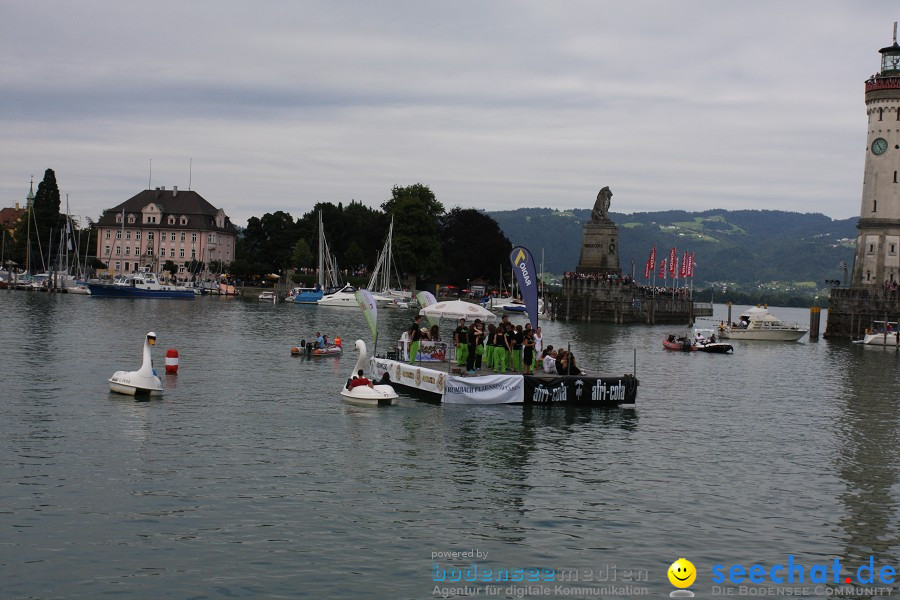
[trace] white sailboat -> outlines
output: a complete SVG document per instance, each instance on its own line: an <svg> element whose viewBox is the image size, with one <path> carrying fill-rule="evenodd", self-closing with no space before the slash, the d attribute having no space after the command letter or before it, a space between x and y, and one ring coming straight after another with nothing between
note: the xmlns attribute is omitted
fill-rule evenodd
<svg viewBox="0 0 900 600"><path fill-rule="evenodd" d="M409 302L411 298L411 292L400 289L392 289L390 284L392 272L394 266L392 254L392 243L393 221L392 217L384 247L378 257L377 262L366 287L371 293L378 307L385 307L398 302ZM399 281L399 274L397 280Z"/></svg>
<svg viewBox="0 0 900 600"><path fill-rule="evenodd" d="M324 229L321 209L318 214L319 227L318 244L318 264L317 283L315 287L311 288L298 287L293 289L285 301L292 302L299 304L318 304L323 299L326 282L326 264L330 263L330 256L324 234ZM330 277L332 281L332 285L337 285L335 274L328 269Z"/></svg>

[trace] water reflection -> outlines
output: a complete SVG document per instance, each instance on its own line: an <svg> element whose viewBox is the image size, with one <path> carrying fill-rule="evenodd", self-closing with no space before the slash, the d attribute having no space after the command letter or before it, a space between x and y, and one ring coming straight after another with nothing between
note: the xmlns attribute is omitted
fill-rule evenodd
<svg viewBox="0 0 900 600"><path fill-rule="evenodd" d="M847 566L853 568L868 563L870 556L874 556L875 564L896 565L900 541L898 522L900 475L896 467L900 459L900 403L896 391L900 382L898 368L899 358L897 352L855 346L847 348L848 358L845 372L847 391L840 397L844 408L839 427L842 443L835 465L846 487L838 498L847 511L838 523L844 532L844 556Z"/></svg>

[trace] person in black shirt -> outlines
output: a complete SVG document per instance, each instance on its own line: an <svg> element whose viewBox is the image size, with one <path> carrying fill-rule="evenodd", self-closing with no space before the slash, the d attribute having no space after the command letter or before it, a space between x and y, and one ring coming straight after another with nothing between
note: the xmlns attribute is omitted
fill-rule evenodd
<svg viewBox="0 0 900 600"><path fill-rule="evenodd" d="M460 366L467 364L468 346L468 328L466 327L464 318L460 318L458 327L454 331L453 340L456 345L456 351L457 365Z"/></svg>
<svg viewBox="0 0 900 600"><path fill-rule="evenodd" d="M484 334L482 324L479 318L474 321L473 327L468 330L467 336L468 352L466 365L468 374L474 374L476 371L476 362L479 369L480 367L480 357L477 353L477 348L481 343Z"/></svg>
<svg viewBox="0 0 900 600"><path fill-rule="evenodd" d="M422 336L421 332L420 321L421 317L417 315L414 320L414 322L409 331L410 340L409 357L409 364L414 364Z"/></svg>

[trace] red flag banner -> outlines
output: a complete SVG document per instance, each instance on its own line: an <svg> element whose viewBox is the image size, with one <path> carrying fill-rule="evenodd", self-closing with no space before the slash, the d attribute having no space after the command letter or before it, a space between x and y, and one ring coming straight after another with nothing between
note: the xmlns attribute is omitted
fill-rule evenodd
<svg viewBox="0 0 900 600"><path fill-rule="evenodd" d="M644 277L649 280L651 272L652 272L653 268L651 265L652 263L652 258L646 262L645 268Z"/></svg>
<svg viewBox="0 0 900 600"><path fill-rule="evenodd" d="M684 252L682 256L679 277L685 279L687 270L688 253Z"/></svg>
<svg viewBox="0 0 900 600"><path fill-rule="evenodd" d="M655 244L651 252L648 265L651 272L655 269L656 264L656 260L657 248Z"/></svg>
<svg viewBox="0 0 900 600"><path fill-rule="evenodd" d="M675 247L673 247L670 252L668 262L670 275L673 279L676 275L677 252Z"/></svg>
<svg viewBox="0 0 900 600"><path fill-rule="evenodd" d="M662 259L660 262L660 266L659 275L660 278L665 279L666 277L666 259Z"/></svg>
<svg viewBox="0 0 900 600"><path fill-rule="evenodd" d="M688 257L688 264L686 276L689 277L693 277L694 258L694 254L695 253L691 252Z"/></svg>

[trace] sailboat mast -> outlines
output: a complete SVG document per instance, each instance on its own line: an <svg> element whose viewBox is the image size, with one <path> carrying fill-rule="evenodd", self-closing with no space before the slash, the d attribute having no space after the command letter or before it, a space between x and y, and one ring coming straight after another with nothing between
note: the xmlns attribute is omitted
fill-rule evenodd
<svg viewBox="0 0 900 600"><path fill-rule="evenodd" d="M318 249L318 279L317 277L318 284L321 290L325 291L324 280L324 233L322 217L322 212L321 209L318 213L319 226Z"/></svg>

